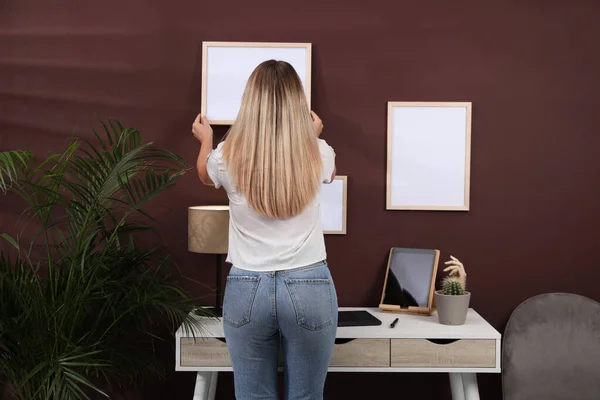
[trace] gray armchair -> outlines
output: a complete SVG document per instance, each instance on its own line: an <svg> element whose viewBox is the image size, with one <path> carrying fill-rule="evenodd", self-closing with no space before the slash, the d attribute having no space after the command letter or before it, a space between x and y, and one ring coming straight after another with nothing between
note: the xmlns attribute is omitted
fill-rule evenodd
<svg viewBox="0 0 600 400"><path fill-rule="evenodd" d="M502 357L503 400L600 400L600 303L579 295L563 293L550 293L532 297L519 305L510 318L505 330Z"/></svg>

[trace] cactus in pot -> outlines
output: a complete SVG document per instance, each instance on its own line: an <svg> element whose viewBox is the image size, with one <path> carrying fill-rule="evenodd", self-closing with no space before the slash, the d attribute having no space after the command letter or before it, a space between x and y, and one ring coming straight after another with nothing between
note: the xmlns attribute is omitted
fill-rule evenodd
<svg viewBox="0 0 600 400"><path fill-rule="evenodd" d="M470 292L466 291L466 274L464 267L460 261L453 257L452 260L446 263L451 265L443 271L450 271L449 275L441 281L441 290L435 291L435 297L438 317L440 324L451 325L463 325L466 321L470 300Z"/></svg>
<svg viewBox="0 0 600 400"><path fill-rule="evenodd" d="M451 296L465 295L465 290L462 285L460 281L457 277L451 276L447 276L442 282L442 291L444 295Z"/></svg>

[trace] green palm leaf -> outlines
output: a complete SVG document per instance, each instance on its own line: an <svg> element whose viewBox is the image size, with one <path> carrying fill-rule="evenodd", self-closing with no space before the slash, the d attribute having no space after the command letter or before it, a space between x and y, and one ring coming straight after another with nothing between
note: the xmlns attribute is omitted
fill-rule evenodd
<svg viewBox="0 0 600 400"><path fill-rule="evenodd" d="M162 249L140 247L134 239L138 233L153 230L152 226L139 220L150 217L143 207L173 185L188 167L181 157L165 149L143 142L139 131L124 127L117 121L100 122L101 130L93 131L96 141L74 140L65 151L38 161L32 154L25 152L0 152L0 191L17 193L25 202L26 212L41 228L27 245L27 251L20 251L13 260L6 254L0 254L0 386L5 382L15 389L14 397L21 400L56 399L87 399L93 392L108 397L101 389L104 383L114 380L142 383L144 379L164 376L164 371L154 354L155 343L161 337L160 332L166 328L172 332L182 324L188 329L199 329L198 320L189 316L195 307L189 295L175 284L170 257ZM4 233L0 237L19 250L23 240Z"/></svg>
<svg viewBox="0 0 600 400"><path fill-rule="evenodd" d="M0 152L0 191L6 193L13 184L17 182L23 170L28 164L33 155L31 153L23 151L6 151L4 152Z"/></svg>

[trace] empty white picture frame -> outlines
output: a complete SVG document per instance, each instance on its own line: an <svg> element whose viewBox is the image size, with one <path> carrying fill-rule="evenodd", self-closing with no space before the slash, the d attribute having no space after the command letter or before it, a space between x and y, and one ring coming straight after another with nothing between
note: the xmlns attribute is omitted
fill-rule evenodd
<svg viewBox="0 0 600 400"><path fill-rule="evenodd" d="M470 155L472 104L468 102L388 102L387 157L387 178L386 209L391 210L432 210L469 211L470 175Z"/></svg>
<svg viewBox="0 0 600 400"><path fill-rule="evenodd" d="M233 42L203 42L201 105L201 111L213 125L232 125L236 118L241 104L242 96L248 79L255 68L264 61L271 59L285 61L291 64L298 74L304 87L309 107L311 102L311 67L312 47L310 43Z"/></svg>
<svg viewBox="0 0 600 400"><path fill-rule="evenodd" d="M347 204L347 176L338 175L330 184L322 184L319 196L320 196L321 217L323 234L346 234Z"/></svg>

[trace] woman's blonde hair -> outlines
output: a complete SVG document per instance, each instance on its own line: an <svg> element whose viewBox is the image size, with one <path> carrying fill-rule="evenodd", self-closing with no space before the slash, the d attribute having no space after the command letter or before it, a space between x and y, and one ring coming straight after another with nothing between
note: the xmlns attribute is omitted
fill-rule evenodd
<svg viewBox="0 0 600 400"><path fill-rule="evenodd" d="M245 196L250 206L259 213L270 218L283 219L292 217L302 212L308 204L314 200L320 187L322 162L317 139L305 94L301 81L295 70L288 62L270 60L262 63L253 71L247 83L237 118L227 134L223 147L223 156L236 186Z"/></svg>

